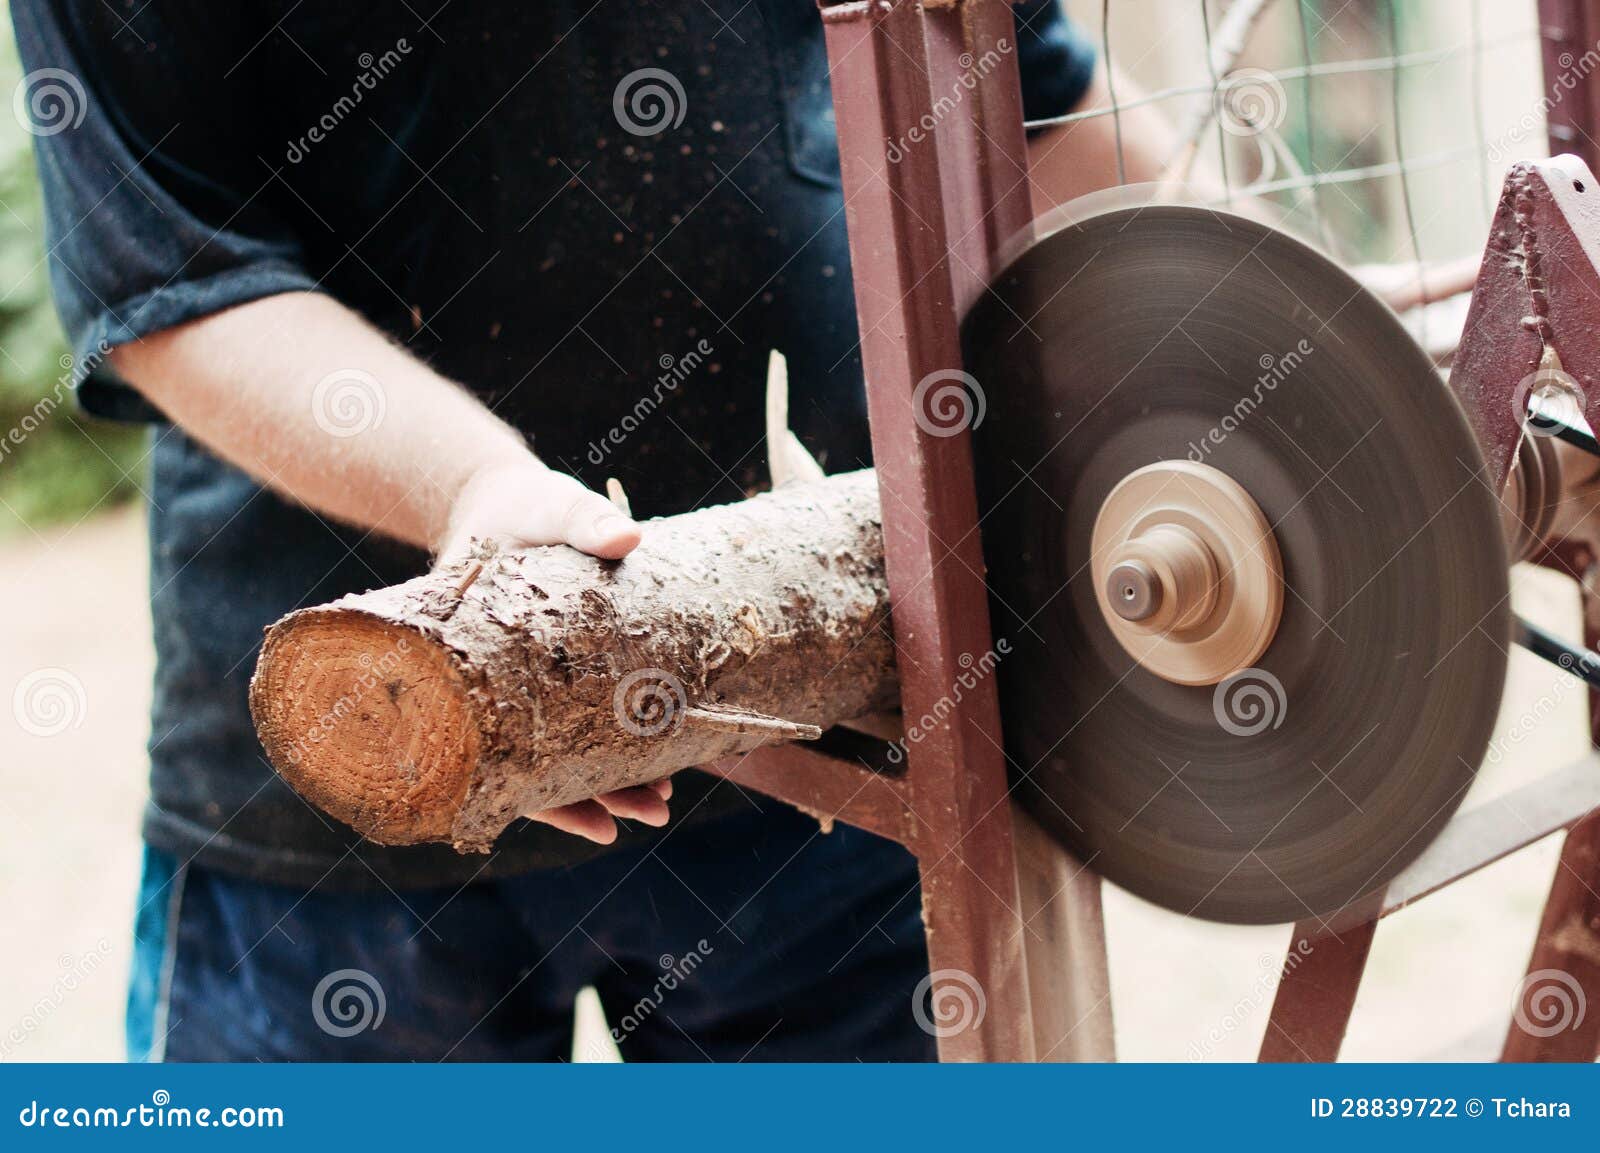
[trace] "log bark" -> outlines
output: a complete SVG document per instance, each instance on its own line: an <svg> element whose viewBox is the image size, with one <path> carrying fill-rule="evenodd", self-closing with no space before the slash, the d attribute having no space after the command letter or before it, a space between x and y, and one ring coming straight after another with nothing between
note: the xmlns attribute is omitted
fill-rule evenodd
<svg viewBox="0 0 1600 1153"><path fill-rule="evenodd" d="M269 627L249 695L258 733L277 771L308 800L380 844L447 841L463 851L486 851L507 824L524 814L646 782L778 739L801 736L895 703L898 696L875 476L866 470L790 487L735 504L647 522L642 544L622 562L600 561L564 547L490 551L408 582L293 613Z"/></svg>

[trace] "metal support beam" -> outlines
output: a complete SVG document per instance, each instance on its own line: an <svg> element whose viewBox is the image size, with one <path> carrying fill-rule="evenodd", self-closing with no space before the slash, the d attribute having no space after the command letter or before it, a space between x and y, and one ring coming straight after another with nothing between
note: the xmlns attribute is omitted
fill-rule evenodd
<svg viewBox="0 0 1600 1153"><path fill-rule="evenodd" d="M916 837L932 969L978 985L988 1005L981 1025L940 1038L942 1059L1029 1060L1035 1058L1010 805L994 684L988 679L949 708L960 673L992 646L968 436L932 437L920 426L912 403L919 381L962 369L959 316L988 280L997 243L1028 224L1030 214L1016 55L998 46L1015 38L1012 10L1001 0L929 5L903 1L823 5L874 453L882 491L886 559L905 715L947 717L908 748L909 804L920 827ZM963 59L997 61L980 86L952 107L936 113L935 104L964 72ZM910 129L933 124L914 141Z"/></svg>
<svg viewBox="0 0 1600 1153"><path fill-rule="evenodd" d="M1600 6L1592 0L1539 0L1538 8L1542 39L1544 80L1547 90L1563 89L1561 99L1553 103L1546 113L1551 156L1567 152L1578 156L1592 169L1600 168L1600 145L1595 130L1600 123L1600 81L1582 61L1600 40Z"/></svg>

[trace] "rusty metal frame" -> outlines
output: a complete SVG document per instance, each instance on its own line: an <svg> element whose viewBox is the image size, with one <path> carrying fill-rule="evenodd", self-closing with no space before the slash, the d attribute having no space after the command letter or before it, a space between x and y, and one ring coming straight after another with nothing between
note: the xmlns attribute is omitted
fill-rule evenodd
<svg viewBox="0 0 1600 1153"><path fill-rule="evenodd" d="M1539 0L1538 8L1541 30L1543 70L1548 90L1554 91L1562 76L1573 76L1574 67L1600 43L1600 7L1591 0ZM1596 126L1600 124L1600 87L1584 75L1574 84L1569 98L1553 101L1547 112L1547 130L1551 155L1576 154L1590 169L1600 169L1600 137L1596 137Z"/></svg>
<svg viewBox="0 0 1600 1153"><path fill-rule="evenodd" d="M1586 418L1600 426L1600 190L1592 171L1600 161L1600 78L1574 65L1600 45L1600 0L1538 0L1546 86L1564 97L1548 104L1549 161L1513 164L1495 214L1450 382L1468 415L1486 458L1485 485L1502 489L1523 436L1523 395L1547 348L1553 350L1588 398ZM1340 1053L1377 920L1542 838L1566 829L1566 837L1521 991L1525 997L1552 971L1578 984L1591 1004L1600 1004L1600 754L1590 756L1457 818L1419 860L1356 911L1337 920L1329 933L1315 921L1295 926L1295 939L1310 938L1314 963L1285 964L1260 1055L1263 1061L1334 1060ZM1600 1015L1590 1012L1568 1028L1542 1035L1511 1024L1500 1056L1507 1061L1593 1061L1600 1053ZM1547 550L1539 562L1580 580L1587 646L1600 644L1600 608L1589 576L1597 562L1586 545L1568 544ZM1592 731L1600 744L1600 697L1590 694Z"/></svg>
<svg viewBox="0 0 1600 1153"><path fill-rule="evenodd" d="M935 997L941 981L977 988L985 1009L973 1026L938 1039L944 1060L1049 1060L1111 1057L1110 1004L1098 879L1082 870L1011 805L993 678L952 700L952 686L992 645L971 453L967 435L930 436L915 421L912 399L919 380L961 368L959 318L996 272L997 253L1032 221L1012 12L1006 0L858 0L820 5L830 63L873 444L883 499L885 547L904 714L945 718L906 744L906 772L893 777L791 745L716 766L713 771L819 815L861 825L903 843L918 859ZM959 102L940 101L975 59L996 62ZM908 125L933 126L915 142L902 140Z"/></svg>
<svg viewBox="0 0 1600 1153"><path fill-rule="evenodd" d="M1567 832L1524 981L1525 990L1536 982L1536 975L1553 970L1569 974L1585 992L1590 1005L1600 1004L1600 804L1597 800ZM1539 10L1544 33L1544 71L1547 87L1564 83L1574 65L1600 47L1600 0L1539 0ZM1574 82L1573 99L1553 106L1548 115L1551 153L1575 153L1591 170L1600 169L1600 83L1590 69ZM1590 1012L1570 1029L1539 1037L1511 1025L1502 1050L1502 1061L1594 1061L1600 1054L1600 1013ZM1572 220L1573 231L1582 241L1585 282L1570 289L1583 292L1577 316L1565 317L1555 335L1563 341L1591 338L1600 327L1600 307L1595 306L1594 282L1600 282L1600 268L1594 263L1600 251L1600 212L1593 199L1584 202L1582 218ZM1577 577L1582 599L1585 643L1591 650L1600 645L1600 599L1593 579L1598 559L1586 544L1554 550L1543 562ZM1593 385L1600 361L1589 360L1571 363L1567 371L1588 373L1586 416L1592 426L1600 426L1600 394ZM1590 693L1591 740L1600 746L1600 694Z"/></svg>
<svg viewBox="0 0 1600 1153"><path fill-rule="evenodd" d="M919 380L960 367L958 320L991 279L1000 250L1027 227L1031 216L1016 56L1008 51L969 98L935 115L935 103L963 68L1013 34L1008 0L819 0L829 52L873 442L881 481L887 564L905 714L914 718L951 704L950 690L968 661L992 645L967 435L932 437L914 419L912 397ZM986 680L907 748L907 771L896 776L815 748L782 745L713 766L712 771L829 820L840 819L896 840L917 855L934 977L975 983L986 1009L972 1027L939 1039L941 1060L1112 1059L1114 1051L1100 884L1010 804L994 686ZM1551 152L1577 155L1514 169L1499 208L1451 383L1471 415L1489 464L1485 485L1503 485L1520 433L1513 394L1550 344L1586 388L1591 423L1600 423L1600 319L1600 195L1589 169L1600 163L1600 77L1586 70L1549 113ZM1600 1005L1600 753L1461 816L1400 876L1332 919L1300 922L1277 990L1260 1056L1265 1062L1337 1059L1380 919L1552 833L1569 830L1528 969L1568 972ZM1600 41L1600 0L1539 0L1547 82L1554 84ZM1600 1051L1600 1013L1589 1013L1585 1025L1543 1038L1512 1028L1502 1055L1507 1060L1592 1060ZM1571 548L1552 550L1544 562L1584 576L1597 560ZM1600 644L1600 609L1585 584L1587 643ZM913 148L897 147L905 125L934 125ZM1600 699L1591 703L1600 742Z"/></svg>

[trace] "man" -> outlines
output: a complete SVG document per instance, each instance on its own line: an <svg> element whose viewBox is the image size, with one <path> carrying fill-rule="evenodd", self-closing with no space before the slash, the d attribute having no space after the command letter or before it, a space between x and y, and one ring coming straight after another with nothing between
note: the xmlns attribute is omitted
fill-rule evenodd
<svg viewBox="0 0 1600 1153"><path fill-rule="evenodd" d="M445 4L431 15L401 0L338 4L15 0L12 9L30 83L52 78L78 107L37 134L58 306L87 376L79 396L92 412L154 422L150 521L157 672L151 745L152 777L128 1032L134 1059L556 1059L570 1051L574 994L597 986L625 1057L644 1059L929 1059L934 1042L914 1024L912 994L927 971L913 861L901 848L849 828L821 836L814 820L696 773L544 814L507 833L490 857L368 846L294 795L263 761L245 705L261 627L294 608L410 577L474 537L568 545L607 558L625 558L642 531L593 489L615 475L645 516L738 499L763 481L763 382L771 348L788 355L794 430L831 471L870 463L821 21L811 0L758 0L742 7L684 3ZM1016 9L1027 114L1065 114L1090 90L1095 63L1049 0ZM1036 136L1041 201L1063 200L1115 172L1108 121ZM1128 161L1132 177L1151 176L1149 137Z"/></svg>

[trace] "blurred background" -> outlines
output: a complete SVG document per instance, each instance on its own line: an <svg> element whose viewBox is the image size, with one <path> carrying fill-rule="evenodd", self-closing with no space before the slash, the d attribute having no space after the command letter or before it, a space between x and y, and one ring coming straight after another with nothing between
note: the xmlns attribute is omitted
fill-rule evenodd
<svg viewBox="0 0 1600 1153"><path fill-rule="evenodd" d="M48 679L60 711L24 725L18 707L0 708L0 894L10 945L0 953L0 1060L117 1060L137 871L151 665L142 500L145 431L96 423L51 400L76 378L48 300L45 242L25 120L0 110L0 593L9 607L0 655L0 696L10 701ZM1537 21L1533 0L1271 0L1250 25L1237 67L1271 73L1266 96L1283 104L1273 139L1225 133L1213 122L1198 140L1193 162L1200 177L1264 194L1299 228L1349 263L1435 262L1480 255L1506 163L1546 153ZM1385 921L1377 936L1344 1054L1347 1059L1490 1059L1499 1051L1559 846L1550 838ZM1263 1033L1290 929L1221 927L1174 917L1110 889L1106 895L1119 1055L1134 1060L1237 1060L1253 1058ZM1215 0L1068 0L1067 8L1131 81L1176 123L1191 122L1212 106L1209 54L1232 6ZM1587 745L1587 701L1560 673L1515 649L1498 747L1466 804L1473 805L1575 759ZM1518 611L1566 636L1579 636L1575 586L1550 572L1519 568L1514 575ZM596 1001L581 1006L580 1056L608 1055ZM0 30L0 95L12 97L22 79L7 23ZM1438 308L1416 330L1429 344L1460 330L1460 317Z"/></svg>

